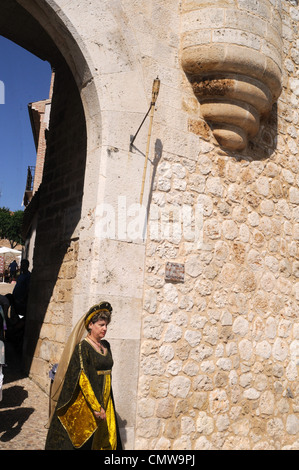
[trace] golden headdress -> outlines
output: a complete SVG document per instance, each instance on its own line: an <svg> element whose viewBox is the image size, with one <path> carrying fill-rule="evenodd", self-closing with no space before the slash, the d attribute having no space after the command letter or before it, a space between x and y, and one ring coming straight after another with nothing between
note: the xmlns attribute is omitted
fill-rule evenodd
<svg viewBox="0 0 299 470"><path fill-rule="evenodd" d="M103 301L90 308L86 314L78 321L71 333L66 344L59 362L55 377L51 387L50 400L50 418L47 427L49 426L62 389L66 372L73 353L76 346L81 340L93 316L102 311L103 312L109 313L109 319L113 310L110 302Z"/></svg>
<svg viewBox="0 0 299 470"><path fill-rule="evenodd" d="M102 312L104 315L104 313L108 314L109 322L110 320L110 316L113 310L111 304L108 302L102 302L99 304L97 304L90 308L86 315L85 316L85 328L87 329L89 324L94 316Z"/></svg>

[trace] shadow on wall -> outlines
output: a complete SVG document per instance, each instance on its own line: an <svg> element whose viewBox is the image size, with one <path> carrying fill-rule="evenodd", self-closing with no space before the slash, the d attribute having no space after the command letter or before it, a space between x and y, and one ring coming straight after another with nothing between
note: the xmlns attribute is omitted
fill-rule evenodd
<svg viewBox="0 0 299 470"><path fill-rule="evenodd" d="M261 160L269 158L276 151L277 143L277 132L278 134L277 125L278 120L277 113L277 103L274 103L271 111L269 116L263 120L261 122L260 128L259 132L255 138L249 141L246 155L252 160Z"/></svg>
<svg viewBox="0 0 299 470"><path fill-rule="evenodd" d="M238 151L233 152L226 149L225 150L226 153L237 160L247 160L248 162L255 161L260 161L268 159L275 153L277 146L277 124L278 120L277 113L277 103L274 103L271 110L270 114L264 118L261 119L260 126L259 130L256 136L248 140L248 145L244 150L237 152ZM211 130L213 127L211 124Z"/></svg>
<svg viewBox="0 0 299 470"><path fill-rule="evenodd" d="M143 202L146 204L146 221L145 225L143 229L143 235L144 239L146 238L146 234L149 220L150 210L152 199L154 187L154 183L156 178L157 169L163 153L163 145L161 140L160 139L156 139L155 143L154 158L152 162L151 163L152 167L150 180L150 184L148 200Z"/></svg>

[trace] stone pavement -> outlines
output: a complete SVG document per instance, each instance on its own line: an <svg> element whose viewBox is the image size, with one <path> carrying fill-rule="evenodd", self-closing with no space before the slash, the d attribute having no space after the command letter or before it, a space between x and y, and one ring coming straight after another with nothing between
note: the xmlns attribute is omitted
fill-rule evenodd
<svg viewBox="0 0 299 470"><path fill-rule="evenodd" d="M47 431L45 427L48 417L48 408L49 402L47 394L35 383L28 377L24 376L20 367L21 359L14 350L11 344L6 343L6 359L7 367L3 368L4 379L3 390L3 397L0 403L0 451L5 450L43 450L44 448ZM10 293L10 285L0 285L0 294Z"/></svg>
<svg viewBox="0 0 299 470"><path fill-rule="evenodd" d="M35 383L29 378L25 376L20 369L20 359L12 349L11 345L8 344L6 348L6 358L7 366L3 370L4 377L3 392L3 397L0 403L0 450L43 450L44 448L47 431L45 427L48 417L48 408L49 402L47 394Z"/></svg>

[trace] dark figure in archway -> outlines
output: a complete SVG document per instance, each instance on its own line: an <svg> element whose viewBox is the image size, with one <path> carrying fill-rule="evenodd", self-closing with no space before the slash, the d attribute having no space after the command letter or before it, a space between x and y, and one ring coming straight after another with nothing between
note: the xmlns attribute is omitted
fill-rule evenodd
<svg viewBox="0 0 299 470"><path fill-rule="evenodd" d="M13 291L14 306L18 315L22 317L26 316L28 298L30 281L31 274L29 270L29 262L26 258L21 261L20 273L21 272Z"/></svg>
<svg viewBox="0 0 299 470"><path fill-rule="evenodd" d="M15 346L16 351L20 353L22 350L26 314L31 274L29 270L29 264L28 260L24 259L21 262L21 273L18 279L12 294L8 294L4 297L8 300L10 309L6 314L7 329L6 334L6 339Z"/></svg>

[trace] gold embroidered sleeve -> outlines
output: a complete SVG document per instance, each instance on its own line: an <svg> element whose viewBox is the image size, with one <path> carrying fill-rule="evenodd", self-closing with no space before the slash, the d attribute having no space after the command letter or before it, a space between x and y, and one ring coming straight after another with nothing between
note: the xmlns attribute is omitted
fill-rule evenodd
<svg viewBox="0 0 299 470"><path fill-rule="evenodd" d="M101 409L101 405L98 401L94 393L90 383L84 371L81 371L79 382L79 385L84 396L90 407L91 407L93 411L100 411Z"/></svg>

